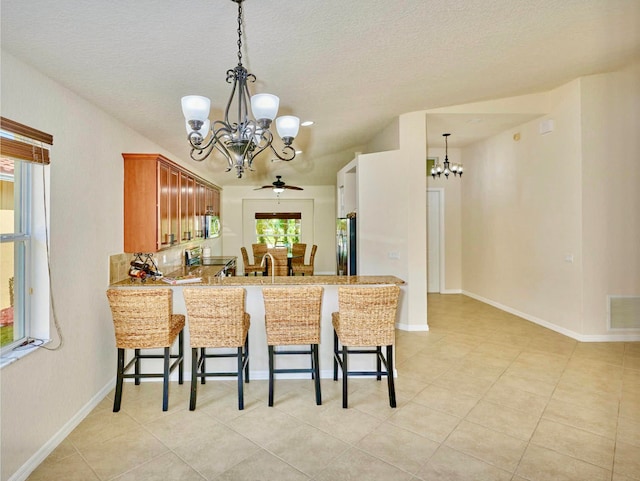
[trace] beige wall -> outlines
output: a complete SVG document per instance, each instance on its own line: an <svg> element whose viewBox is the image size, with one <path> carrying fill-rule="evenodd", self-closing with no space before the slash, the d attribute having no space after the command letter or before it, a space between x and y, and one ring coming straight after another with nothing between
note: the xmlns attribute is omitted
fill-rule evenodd
<svg viewBox="0 0 640 481"><path fill-rule="evenodd" d="M358 218L358 273L365 275L390 274L407 281L406 298L402 302L399 316L400 328L408 330L427 330L426 276L426 165L424 160L426 156L426 121L423 111L400 115L398 121L400 150L359 155L357 164Z"/></svg>
<svg viewBox="0 0 640 481"><path fill-rule="evenodd" d="M607 295L640 296L640 169L638 162L640 147L637 133L640 129L640 77L638 65L623 71L577 79L536 99L548 110L546 115L463 149L462 159L466 166L462 197L462 267L464 292L581 340L610 340L638 338L640 330L609 331L607 321ZM554 120L554 132L540 134L540 121ZM513 139L517 132L521 140Z"/></svg>
<svg viewBox="0 0 640 481"><path fill-rule="evenodd" d="M3 116L49 133L54 137L50 170L50 222L51 270L56 311L65 340L63 348L54 352L38 350L1 370L1 479L6 480L40 450L46 450L49 442L93 403L101 400L105 389L111 389L116 364L112 322L105 294L107 284L109 255L123 251L123 167L122 152L158 152L172 156L74 94L3 51L1 70L1 104ZM51 336L57 341L52 325Z"/></svg>
<svg viewBox="0 0 640 481"><path fill-rule="evenodd" d="M539 133L540 118L463 149L463 159L466 166L464 187L462 191L462 256L463 290L572 333L581 333L581 281L582 277L581 202L580 99L579 82L573 82L553 94L557 101L546 118L554 119L555 131L543 135ZM573 255L573 263L564 262L567 255ZM516 133L520 133L520 141L513 140Z"/></svg>
<svg viewBox="0 0 640 481"><path fill-rule="evenodd" d="M581 81L583 167L582 172L583 194L582 198L583 214L583 259L584 271L583 282L584 300L583 333L593 335L604 334L607 324L607 295L640 296L640 63L629 68L616 73L584 77Z"/></svg>

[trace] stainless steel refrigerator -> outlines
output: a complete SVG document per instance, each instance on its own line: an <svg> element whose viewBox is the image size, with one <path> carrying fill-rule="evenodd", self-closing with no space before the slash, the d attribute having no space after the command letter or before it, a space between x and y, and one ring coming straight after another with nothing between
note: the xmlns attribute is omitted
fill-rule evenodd
<svg viewBox="0 0 640 481"><path fill-rule="evenodd" d="M356 244L356 213L349 213L346 218L337 218L337 275L357 275Z"/></svg>

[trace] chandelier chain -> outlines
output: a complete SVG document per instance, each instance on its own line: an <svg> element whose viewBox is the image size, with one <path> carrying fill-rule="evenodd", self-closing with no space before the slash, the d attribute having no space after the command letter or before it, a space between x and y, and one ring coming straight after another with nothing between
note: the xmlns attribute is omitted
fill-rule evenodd
<svg viewBox="0 0 640 481"><path fill-rule="evenodd" d="M242 54L241 50L242 46L242 4L241 0L238 4L238 17L237 19L238 23L238 27L237 31L238 35L238 39L237 43L238 49L238 65L241 66L242 64Z"/></svg>

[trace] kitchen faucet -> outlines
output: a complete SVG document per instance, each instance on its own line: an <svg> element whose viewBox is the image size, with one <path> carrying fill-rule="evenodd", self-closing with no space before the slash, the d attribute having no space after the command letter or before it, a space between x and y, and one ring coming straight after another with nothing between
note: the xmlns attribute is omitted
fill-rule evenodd
<svg viewBox="0 0 640 481"><path fill-rule="evenodd" d="M271 270L272 284L274 284L275 268L275 260L272 254L268 252L263 255L260 267L266 267L266 258L268 255L271 261Z"/></svg>

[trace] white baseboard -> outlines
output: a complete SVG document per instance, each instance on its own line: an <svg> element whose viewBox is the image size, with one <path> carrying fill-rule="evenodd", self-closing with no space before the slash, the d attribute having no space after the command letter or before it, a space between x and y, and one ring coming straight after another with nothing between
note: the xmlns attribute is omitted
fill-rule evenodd
<svg viewBox="0 0 640 481"><path fill-rule="evenodd" d="M7 480L9 481L24 481L82 421L105 397L115 386L115 376L79 410L68 422L64 424L60 430L56 433Z"/></svg>
<svg viewBox="0 0 640 481"><path fill-rule="evenodd" d="M461 294L464 292L460 289L447 289L440 291L440 294Z"/></svg>
<svg viewBox="0 0 640 481"><path fill-rule="evenodd" d="M396 324L396 328L403 331L422 332L429 331L429 327L427 323L425 322L424 324L420 325L408 324L402 323L398 323Z"/></svg>
<svg viewBox="0 0 640 481"><path fill-rule="evenodd" d="M475 299L539 325L582 342L629 342L640 341L640 334L621 334L617 333L598 335L587 335L581 334L528 314L467 291L462 290L462 294Z"/></svg>

